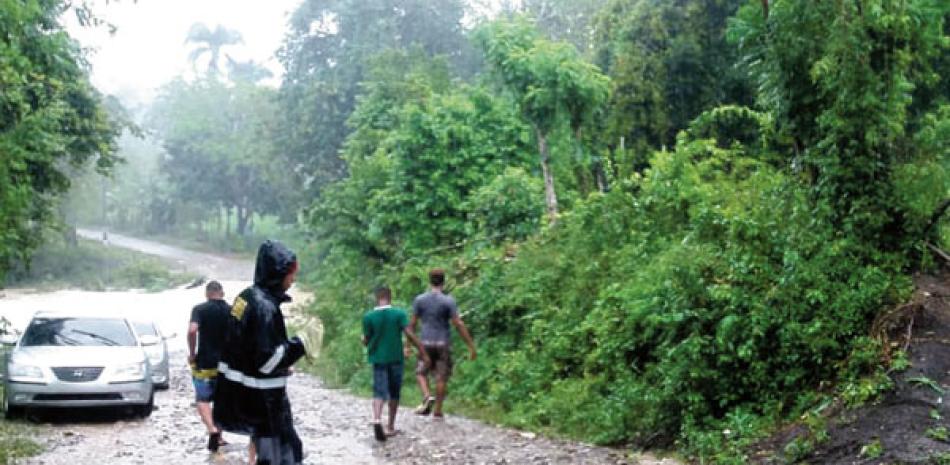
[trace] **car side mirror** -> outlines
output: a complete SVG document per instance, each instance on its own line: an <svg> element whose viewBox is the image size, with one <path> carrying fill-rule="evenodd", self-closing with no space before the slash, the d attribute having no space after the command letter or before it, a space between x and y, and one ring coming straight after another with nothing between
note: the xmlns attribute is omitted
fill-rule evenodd
<svg viewBox="0 0 950 465"><path fill-rule="evenodd" d="M4 334L0 336L0 345L12 346L16 344L18 340L18 336L11 334Z"/></svg>
<svg viewBox="0 0 950 465"><path fill-rule="evenodd" d="M161 340L160 338L154 335L144 335L139 337L139 342L144 346L148 346L157 345Z"/></svg>

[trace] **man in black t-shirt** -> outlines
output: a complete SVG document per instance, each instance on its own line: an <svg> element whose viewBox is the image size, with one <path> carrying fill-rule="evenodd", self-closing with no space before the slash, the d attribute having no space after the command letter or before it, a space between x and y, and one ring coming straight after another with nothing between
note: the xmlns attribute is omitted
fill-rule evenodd
<svg viewBox="0 0 950 465"><path fill-rule="evenodd" d="M211 405L221 353L226 335L231 308L224 300L224 289L218 281L210 281L206 287L206 302L193 308L188 333L189 358L196 395L197 410L202 421L206 426L209 436L208 449L214 453L220 446L225 444L221 437L221 432L213 422Z"/></svg>

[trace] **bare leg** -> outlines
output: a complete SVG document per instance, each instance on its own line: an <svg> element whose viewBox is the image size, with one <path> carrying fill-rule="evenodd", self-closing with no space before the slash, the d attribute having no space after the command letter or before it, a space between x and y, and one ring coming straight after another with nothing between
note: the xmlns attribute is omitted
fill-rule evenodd
<svg viewBox="0 0 950 465"><path fill-rule="evenodd" d="M212 434L218 432L218 430L213 421L212 417L212 413L211 404L207 402L197 402L197 410L202 421L205 426L209 434Z"/></svg>
<svg viewBox="0 0 950 465"><path fill-rule="evenodd" d="M256 465L257 459L257 457L255 445L252 438L249 443L248 449L249 459L249 465Z"/></svg>
<svg viewBox="0 0 950 465"><path fill-rule="evenodd" d="M373 423L380 423L381 421L383 406L385 401L381 399L377 399L373 398Z"/></svg>
<svg viewBox="0 0 950 465"><path fill-rule="evenodd" d="M389 416L388 433L395 433L395 421L399 405L399 400L389 400Z"/></svg>
<svg viewBox="0 0 950 465"><path fill-rule="evenodd" d="M417 379L420 389L422 392L424 400L430 398L431 394L427 377L423 375L417 375Z"/></svg>
<svg viewBox="0 0 950 465"><path fill-rule="evenodd" d="M436 388L436 400L434 414L437 416L442 415L442 410L444 401L446 397L447 385L447 381L444 379L437 379Z"/></svg>

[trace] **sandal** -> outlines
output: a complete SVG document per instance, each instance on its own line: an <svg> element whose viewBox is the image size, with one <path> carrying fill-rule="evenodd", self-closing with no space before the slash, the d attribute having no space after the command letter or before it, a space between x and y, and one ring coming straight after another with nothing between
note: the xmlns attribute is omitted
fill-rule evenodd
<svg viewBox="0 0 950 465"><path fill-rule="evenodd" d="M385 433L388 438L391 437L393 437L401 433L399 430L395 429L391 430L386 430Z"/></svg>
<svg viewBox="0 0 950 465"><path fill-rule="evenodd" d="M375 437L377 441L383 442L387 440L387 436L383 427L381 423L377 422L372 423Z"/></svg>
<svg viewBox="0 0 950 465"><path fill-rule="evenodd" d="M435 403L435 397L430 396L423 401L423 402L415 411L416 414L425 416L430 414Z"/></svg>
<svg viewBox="0 0 950 465"><path fill-rule="evenodd" d="M221 432L218 432L209 434L208 445L207 447L210 452L215 453L218 451L221 446L228 445L228 443L223 440Z"/></svg>
<svg viewBox="0 0 950 465"><path fill-rule="evenodd" d="M432 419L435 421L444 421L445 418L443 413L436 413L432 415Z"/></svg>

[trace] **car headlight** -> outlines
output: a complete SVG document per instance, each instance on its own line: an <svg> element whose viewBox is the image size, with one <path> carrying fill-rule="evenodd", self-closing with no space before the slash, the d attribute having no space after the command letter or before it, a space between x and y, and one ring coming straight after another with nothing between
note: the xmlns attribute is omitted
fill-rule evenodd
<svg viewBox="0 0 950 465"><path fill-rule="evenodd" d="M153 365L157 365L161 363L163 359L164 354L161 348L157 348L153 350L146 350L146 353L149 360Z"/></svg>
<svg viewBox="0 0 950 465"><path fill-rule="evenodd" d="M140 381L144 379L146 371L146 366L144 362L137 362L131 364L121 365L115 368L111 380L113 382L129 382Z"/></svg>
<svg viewBox="0 0 950 465"><path fill-rule="evenodd" d="M8 365L8 375L10 380L16 382L40 382L44 381L44 377L42 369L38 366L28 365L10 362Z"/></svg>

